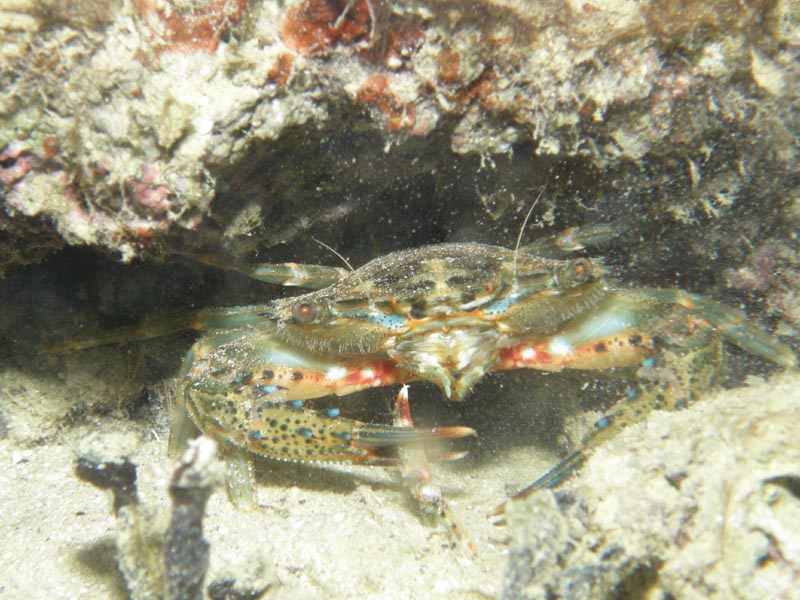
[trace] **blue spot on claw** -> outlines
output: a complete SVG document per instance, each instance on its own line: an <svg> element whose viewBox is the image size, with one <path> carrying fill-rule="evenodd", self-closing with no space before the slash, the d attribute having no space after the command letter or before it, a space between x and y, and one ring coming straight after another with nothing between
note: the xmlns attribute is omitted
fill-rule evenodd
<svg viewBox="0 0 800 600"><path fill-rule="evenodd" d="M340 413L340 409L336 408L330 408L332 409L327 409L324 411L324 415L329 418L334 418L338 417Z"/></svg>
<svg viewBox="0 0 800 600"><path fill-rule="evenodd" d="M256 397L262 397L275 392L278 391L279 387L275 385L256 385L254 390Z"/></svg>
<svg viewBox="0 0 800 600"><path fill-rule="evenodd" d="M302 409L303 405L303 401L301 400L295 400L290 403L292 408L295 410L299 410Z"/></svg>

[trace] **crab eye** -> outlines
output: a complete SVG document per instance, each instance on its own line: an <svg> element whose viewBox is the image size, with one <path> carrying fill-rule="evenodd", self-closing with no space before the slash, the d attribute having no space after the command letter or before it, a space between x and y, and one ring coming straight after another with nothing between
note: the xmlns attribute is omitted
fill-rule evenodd
<svg viewBox="0 0 800 600"><path fill-rule="evenodd" d="M593 265L587 258L579 258L572 261L569 266L569 276L572 281L576 283L583 283L591 278L593 270Z"/></svg>
<svg viewBox="0 0 800 600"><path fill-rule="evenodd" d="M291 313L295 322L303 324L310 323L314 321L318 315L318 309L314 303L306 301L297 301L292 306Z"/></svg>

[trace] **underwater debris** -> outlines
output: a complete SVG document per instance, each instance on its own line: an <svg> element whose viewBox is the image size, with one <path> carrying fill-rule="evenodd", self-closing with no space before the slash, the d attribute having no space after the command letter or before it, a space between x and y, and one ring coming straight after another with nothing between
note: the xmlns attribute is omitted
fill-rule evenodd
<svg viewBox="0 0 800 600"><path fill-rule="evenodd" d="M78 458L76 466L76 475L81 479L101 489L113 491L113 510L116 515L121 508L138 503L136 487L136 467L125 455L117 460L101 460L94 456L85 455Z"/></svg>
<svg viewBox="0 0 800 600"><path fill-rule="evenodd" d="M171 600L203 598L202 586L209 563L209 544L203 537L202 525L206 504L219 479L218 464L215 459L217 449L215 444L206 439L191 442L175 469L168 489L172 500L172 514L165 540L165 598Z"/></svg>
<svg viewBox="0 0 800 600"><path fill-rule="evenodd" d="M168 524L165 512L141 505L137 496L136 481L136 466L128 457L114 450L104 450L102 446L118 440L102 440L103 444L96 444L77 458L76 473L78 477L100 488L112 490L114 511L117 518L117 541L119 565L134 600L166 599L173 600L204 599L203 583L209 563L209 546L203 537L202 524L206 504L209 497L220 481L219 465L216 459L216 444L205 437L191 441L189 447L176 465L170 478L169 491L172 501L172 509Z"/></svg>

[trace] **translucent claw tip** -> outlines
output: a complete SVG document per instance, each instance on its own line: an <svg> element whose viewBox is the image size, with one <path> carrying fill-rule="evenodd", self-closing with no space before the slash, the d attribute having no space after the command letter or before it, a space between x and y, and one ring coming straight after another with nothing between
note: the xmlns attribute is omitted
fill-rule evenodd
<svg viewBox="0 0 800 600"><path fill-rule="evenodd" d="M508 525L508 522L505 514L505 510L506 502L492 509L487 515L490 520L491 524L496 527L504 527Z"/></svg>
<svg viewBox="0 0 800 600"><path fill-rule="evenodd" d="M467 451L455 451L444 454L437 458L439 462L460 460L468 455L470 453Z"/></svg>
<svg viewBox="0 0 800 600"><path fill-rule="evenodd" d="M438 439L454 439L478 435L476 431L470 427L462 426L448 426L444 427L434 428L431 431L432 436Z"/></svg>
<svg viewBox="0 0 800 600"><path fill-rule="evenodd" d="M505 523L505 513L507 502L504 502L494 507L487 513L487 517L491 518L493 520L493 524L495 522L497 517L502 517L503 523Z"/></svg>

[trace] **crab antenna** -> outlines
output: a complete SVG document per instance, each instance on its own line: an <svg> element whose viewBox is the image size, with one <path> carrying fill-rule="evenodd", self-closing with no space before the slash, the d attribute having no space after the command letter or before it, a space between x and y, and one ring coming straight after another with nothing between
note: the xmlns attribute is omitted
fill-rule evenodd
<svg viewBox="0 0 800 600"><path fill-rule="evenodd" d="M528 211L519 232L516 242L514 250L513 268L512 273L513 288L516 289L517 285L517 260L519 249L524 232L534 209L546 189L546 183L541 189Z"/></svg>
<svg viewBox="0 0 800 600"><path fill-rule="evenodd" d="M333 248L325 243L317 239L312 237L312 240L329 251L341 260L357 279L359 282L368 300L371 307L375 308L374 302L370 294L368 289L363 280L345 257Z"/></svg>

